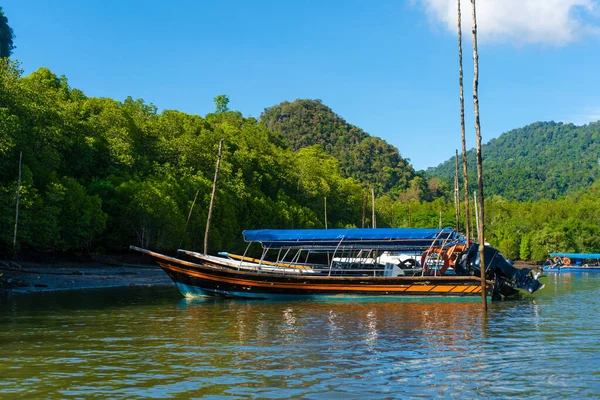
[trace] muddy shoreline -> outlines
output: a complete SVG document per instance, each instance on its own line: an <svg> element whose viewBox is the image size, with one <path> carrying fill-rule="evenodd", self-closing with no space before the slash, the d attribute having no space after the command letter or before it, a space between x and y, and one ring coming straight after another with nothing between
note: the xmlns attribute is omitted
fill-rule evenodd
<svg viewBox="0 0 600 400"><path fill-rule="evenodd" d="M72 263L64 262L52 264L27 262L14 263L9 261L0 261L0 292L25 293L66 290L80 290L125 287L142 287L173 286L173 282L161 268L155 264L126 264L115 262L103 262L93 261L82 263Z"/></svg>

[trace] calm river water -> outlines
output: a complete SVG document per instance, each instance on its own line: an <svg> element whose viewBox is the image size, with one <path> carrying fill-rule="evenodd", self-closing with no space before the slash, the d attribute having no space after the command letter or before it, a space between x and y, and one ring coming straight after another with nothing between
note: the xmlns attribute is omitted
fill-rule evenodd
<svg viewBox="0 0 600 400"><path fill-rule="evenodd" d="M600 397L600 329L596 314L600 309L600 274L550 274L544 292L534 299L492 304L487 316L482 313L480 303L371 301L283 302L224 300L185 301L174 288L129 289L15 295L0 298L0 398L289 398L373 399L378 398L569 398Z"/></svg>

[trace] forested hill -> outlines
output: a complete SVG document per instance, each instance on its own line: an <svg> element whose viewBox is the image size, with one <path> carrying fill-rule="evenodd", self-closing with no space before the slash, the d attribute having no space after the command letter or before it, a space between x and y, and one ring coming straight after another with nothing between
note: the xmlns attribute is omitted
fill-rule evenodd
<svg viewBox="0 0 600 400"><path fill-rule="evenodd" d="M409 187L410 183L415 177L415 171L408 161L401 157L398 149L377 137L371 136L361 129L348 123L319 100L307 100L299 99L293 102L284 102L266 109L260 117L260 122L266 126L271 132L281 132L289 146L294 150L316 145L339 160L344 174L360 182L375 186L378 193L386 193L397 194Z"/></svg>
<svg viewBox="0 0 600 400"><path fill-rule="evenodd" d="M544 198L557 198L585 190L600 178L600 121L581 126L552 122L538 122L527 126L507 132L482 147L485 191L487 195L499 195L505 198L524 201L537 200ZM454 177L455 162L453 158L436 167L428 170L428 175L445 178ZM468 151L470 183L475 184L476 169L475 162L475 151Z"/></svg>

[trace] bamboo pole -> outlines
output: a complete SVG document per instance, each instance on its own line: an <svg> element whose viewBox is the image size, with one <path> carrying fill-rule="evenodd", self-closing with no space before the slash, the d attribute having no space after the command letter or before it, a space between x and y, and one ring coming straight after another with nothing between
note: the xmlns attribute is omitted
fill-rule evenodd
<svg viewBox="0 0 600 400"><path fill-rule="evenodd" d="M476 153L479 200L479 211L478 236L480 259L481 280L482 290L482 299L484 310L487 311L486 283L485 278L485 263L484 254L485 246L484 217L485 213L484 208L484 194L482 170L481 137L479 109L478 92L479 69L478 64L477 39L476 4L476 0L471 0L472 6L472 23L474 74L473 85L473 96L476 138Z"/></svg>
<svg viewBox="0 0 600 400"><path fill-rule="evenodd" d="M478 213L477 196L477 192L475 191L473 192L474 200L475 217L476 227L476 231L478 237L479 235L479 217Z"/></svg>
<svg viewBox="0 0 600 400"><path fill-rule="evenodd" d="M459 76L460 98L461 135L462 141L462 154L463 176L465 210L465 233L467 240L467 246L469 245L470 237L470 224L469 201L468 176L465 131L464 93L463 86L462 45L461 9L461 2L458 0L458 42L459 64Z"/></svg>
<svg viewBox="0 0 600 400"><path fill-rule="evenodd" d="M17 239L18 221L19 215L19 208L20 196L21 182L22 160L22 152L21 150L19 159L18 180L18 184L16 198L16 211L14 231L13 242L13 257L16 261L17 257L17 249L16 245Z"/></svg>
<svg viewBox="0 0 600 400"><path fill-rule="evenodd" d="M325 195L324 200L324 213L325 229L328 229L327 216L327 198Z"/></svg>
<svg viewBox="0 0 600 400"><path fill-rule="evenodd" d="M185 230L187 230L187 227L191 218L192 212L196 202L199 193L199 189L198 189L195 195L192 205L191 205L187 220L186 221Z"/></svg>
<svg viewBox="0 0 600 400"><path fill-rule="evenodd" d="M372 201L372 228L376 228L375 205L375 200L374 185L371 189Z"/></svg>
<svg viewBox="0 0 600 400"><path fill-rule="evenodd" d="M189 222L190 221L193 209L197 200L197 199L199 192L200 189L198 189L196 193L188 215L184 229L184 236L182 236L179 246L180 247L182 246L185 234L187 231L187 229Z"/></svg>
<svg viewBox="0 0 600 400"><path fill-rule="evenodd" d="M362 218L362 228L365 228L366 209L367 201L367 192L365 191L363 199L363 203Z"/></svg>
<svg viewBox="0 0 600 400"><path fill-rule="evenodd" d="M216 166L211 197L208 213L207 221L204 239L204 254L208 254L208 239L210 224L214 202L216 192L216 188L221 159L223 139L220 139L219 146Z"/></svg>
<svg viewBox="0 0 600 400"><path fill-rule="evenodd" d="M456 231L459 232L460 230L460 210L459 187L459 181L458 177L459 173L458 164L458 150L456 150L455 165L454 193L455 212L456 218Z"/></svg>

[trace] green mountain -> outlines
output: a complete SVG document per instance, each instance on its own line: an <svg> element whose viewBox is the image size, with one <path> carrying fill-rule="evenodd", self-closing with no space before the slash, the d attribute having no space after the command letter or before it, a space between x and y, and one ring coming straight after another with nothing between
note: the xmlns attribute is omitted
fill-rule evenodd
<svg viewBox="0 0 600 400"><path fill-rule="evenodd" d="M386 193L397 194L409 187L416 174L413 168L406 159L402 158L398 149L379 138L370 135L361 129L348 123L319 100L309 100L299 99L293 102L284 102L266 109L261 115L260 120L271 132L280 132L291 149L295 151L307 147L316 145L339 160L344 174L366 185L375 185L377 193Z"/></svg>
<svg viewBox="0 0 600 400"><path fill-rule="evenodd" d="M581 126L552 122L538 122L527 126L507 132L482 147L484 182L486 196L499 195L505 198L525 201L560 198L576 192L584 191L600 178L600 121ZM448 179L454 176L455 158L453 158L426 172L430 176ZM467 152L470 185L475 189L476 181L475 149Z"/></svg>

